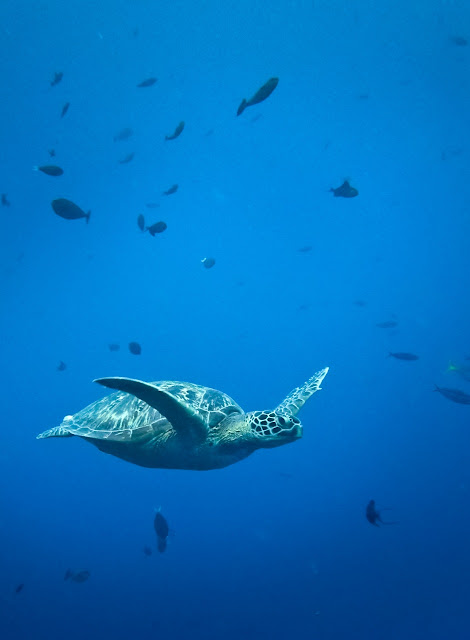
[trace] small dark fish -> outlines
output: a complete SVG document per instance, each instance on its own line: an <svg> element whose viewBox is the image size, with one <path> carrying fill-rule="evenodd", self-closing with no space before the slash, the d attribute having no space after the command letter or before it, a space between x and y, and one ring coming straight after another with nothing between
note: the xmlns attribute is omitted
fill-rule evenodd
<svg viewBox="0 0 470 640"><path fill-rule="evenodd" d="M214 129L209 129L204 135L205 137L209 137L213 135L214 133Z"/></svg>
<svg viewBox="0 0 470 640"><path fill-rule="evenodd" d="M144 555L149 556L153 555L152 554L152 549L147 545L143 547L143 551Z"/></svg>
<svg viewBox="0 0 470 640"><path fill-rule="evenodd" d="M123 158L119 160L120 165L121 164L126 164L132 161L136 153L132 152L128 154Z"/></svg>
<svg viewBox="0 0 470 640"><path fill-rule="evenodd" d="M146 79L139 83L137 85L138 88L142 88L149 87L153 85L157 82L157 78L153 77Z"/></svg>
<svg viewBox="0 0 470 640"><path fill-rule="evenodd" d="M66 102L62 108L61 115L60 117L63 118L66 114L70 106L70 102Z"/></svg>
<svg viewBox="0 0 470 640"><path fill-rule="evenodd" d="M120 345L116 343L110 343L108 346L109 350L112 352L116 352L120 350Z"/></svg>
<svg viewBox="0 0 470 640"><path fill-rule="evenodd" d="M167 228L167 224L162 221L160 221L155 223L149 227L146 228L147 231L149 231L150 235L154 236L157 234L164 232Z"/></svg>
<svg viewBox="0 0 470 640"><path fill-rule="evenodd" d="M24 587L24 583L19 583L15 589L15 593L18 594L22 591Z"/></svg>
<svg viewBox="0 0 470 640"><path fill-rule="evenodd" d="M70 580L78 583L82 583L86 581L91 576L90 571L86 570L76 571L69 569L65 572L64 580Z"/></svg>
<svg viewBox="0 0 470 640"><path fill-rule="evenodd" d="M130 352L135 355L140 355L142 350L140 344L136 342L130 342L128 346Z"/></svg>
<svg viewBox="0 0 470 640"><path fill-rule="evenodd" d="M159 510L155 514L154 524L154 528L157 536L157 547L159 552L164 552L167 546L167 540L169 533L169 528L168 524L166 520Z"/></svg>
<svg viewBox="0 0 470 640"><path fill-rule="evenodd" d="M42 172L47 175L57 177L63 175L64 172L63 169L55 165L42 165L44 166L35 167L36 170Z"/></svg>
<svg viewBox="0 0 470 640"><path fill-rule="evenodd" d="M178 184L173 184L168 190L164 191L162 195L168 196L169 195L176 193L176 192L178 189Z"/></svg>
<svg viewBox="0 0 470 640"><path fill-rule="evenodd" d="M278 85L278 78L274 77L268 80L249 100L243 99L237 111L237 116L241 115L247 107L252 106L261 102L267 99Z"/></svg>
<svg viewBox="0 0 470 640"><path fill-rule="evenodd" d="M334 195L334 197L352 198L358 196L358 190L352 187L346 179L341 186L337 188L331 188L330 190Z"/></svg>
<svg viewBox="0 0 470 640"><path fill-rule="evenodd" d="M393 328L399 325L397 321L383 321L385 322L376 323L376 327L381 328L387 329L388 328Z"/></svg>
<svg viewBox="0 0 470 640"><path fill-rule="evenodd" d="M88 224L91 212L90 210L86 213L79 207L71 201L64 198L60 198L52 201L51 205L55 213L59 216L65 219L70 220L85 218Z"/></svg>
<svg viewBox="0 0 470 640"><path fill-rule="evenodd" d="M53 80L49 83L51 87L55 86L60 83L63 77L63 72L55 72Z"/></svg>
<svg viewBox="0 0 470 640"><path fill-rule="evenodd" d="M159 207L160 205L157 203L153 202L149 202L145 204L146 207L150 209L154 209Z"/></svg>
<svg viewBox="0 0 470 640"><path fill-rule="evenodd" d="M113 141L115 142L128 140L133 134L134 133L132 129L128 127L121 129L115 136L114 134Z"/></svg>
<svg viewBox="0 0 470 640"><path fill-rule="evenodd" d="M361 93L363 94L359 94L358 98L361 100L367 100L369 97L370 96L366 93Z"/></svg>
<svg viewBox="0 0 470 640"><path fill-rule="evenodd" d="M208 257L206 258L205 258L201 261L203 265L206 269L208 269L212 268L215 264L216 262L214 258Z"/></svg>
<svg viewBox="0 0 470 640"><path fill-rule="evenodd" d="M183 130L185 125L184 121L181 121L177 126L175 129L173 134L167 135L165 136L165 140L172 140L176 138L181 134Z"/></svg>
<svg viewBox="0 0 470 640"><path fill-rule="evenodd" d="M139 228L142 232L145 230L145 219L143 215L141 214L140 213L137 219L137 224Z"/></svg>
<svg viewBox="0 0 470 640"><path fill-rule="evenodd" d="M451 42L457 46L466 46L468 45L468 41L465 37L461 36L451 36L450 38Z"/></svg>
<svg viewBox="0 0 470 640"><path fill-rule="evenodd" d="M56 155L56 153L54 149L49 149L48 152L50 157L55 157Z"/></svg>
<svg viewBox="0 0 470 640"><path fill-rule="evenodd" d="M11 204L9 200L7 198L7 194L3 193L1 195L1 202L2 206L8 206L8 208Z"/></svg>
<svg viewBox="0 0 470 640"><path fill-rule="evenodd" d="M366 511L366 519L373 525L379 527L378 521L382 524L387 525L398 524L398 522L384 522L381 517L381 512L377 511L374 500L369 500L371 501L367 504Z"/></svg>
<svg viewBox="0 0 470 640"><path fill-rule="evenodd" d="M298 249L298 252L303 253L309 253L314 248L310 245L306 245Z"/></svg>
<svg viewBox="0 0 470 640"><path fill-rule="evenodd" d="M396 353L389 352L388 356L390 357L394 357L394 358L406 361L414 361L419 359L419 356L416 355L411 353L403 352L394 352Z"/></svg>
<svg viewBox="0 0 470 640"><path fill-rule="evenodd" d="M61 361L60 361L57 367L58 372L59 371L63 371L66 370L67 366L65 362Z"/></svg>
<svg viewBox="0 0 470 640"><path fill-rule="evenodd" d="M358 299L360 300L354 300L354 304L359 307L365 307L367 303L363 300Z"/></svg>
<svg viewBox="0 0 470 640"><path fill-rule="evenodd" d="M460 390L451 388L441 388L436 385L434 391L441 393L445 397L450 400L456 403L468 405L470 404L470 395Z"/></svg>

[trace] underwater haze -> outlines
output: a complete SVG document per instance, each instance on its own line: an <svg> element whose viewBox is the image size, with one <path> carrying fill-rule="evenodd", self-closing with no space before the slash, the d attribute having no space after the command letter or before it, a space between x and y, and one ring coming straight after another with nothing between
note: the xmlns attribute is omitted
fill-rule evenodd
<svg viewBox="0 0 470 640"><path fill-rule="evenodd" d="M2 640L163 639L469 640L470 636L470 206L470 4L465 0L159 0L25 0L4 0L0 7L0 92L2 249L0 253L2 402L0 558L0 636ZM186 381L225 392L246 411L275 409L291 391L324 367L330 367L321 387L299 412L304 437L283 447L260 449L233 465L213 470L145 468L108 454L81 437L35 438L110 392L92 381L104 377ZM156 510L170 529L156 537ZM366 519L371 499L377 510Z"/></svg>

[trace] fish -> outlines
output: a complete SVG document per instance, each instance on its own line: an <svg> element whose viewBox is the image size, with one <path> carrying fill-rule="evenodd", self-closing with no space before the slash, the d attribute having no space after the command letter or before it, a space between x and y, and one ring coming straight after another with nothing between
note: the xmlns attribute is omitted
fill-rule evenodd
<svg viewBox="0 0 470 640"><path fill-rule="evenodd" d="M419 356L416 355L411 353L403 352L394 352L396 353L389 352L388 356L390 357L394 357L394 358L406 361L414 361L419 359Z"/></svg>
<svg viewBox="0 0 470 640"><path fill-rule="evenodd" d="M447 372L452 372L456 373L461 376L460 377L469 382L470 382L470 366L461 365L454 363L450 362L448 367Z"/></svg>
<svg viewBox="0 0 470 640"><path fill-rule="evenodd" d="M110 343L108 346L108 347L111 352L115 352L120 350L120 345L116 343Z"/></svg>
<svg viewBox="0 0 470 640"><path fill-rule="evenodd" d="M341 186L336 188L331 188L330 190L334 195L334 197L352 198L358 196L359 193L358 190L351 186L348 180L345 180Z"/></svg>
<svg viewBox="0 0 470 640"><path fill-rule="evenodd" d="M357 300L355 300L353 304L354 304L359 307L365 307L367 305L366 301L359 299Z"/></svg>
<svg viewBox="0 0 470 640"><path fill-rule="evenodd" d="M470 404L470 395L458 389L438 387L436 384L434 391L442 394L446 398L456 403L468 405Z"/></svg>
<svg viewBox="0 0 470 640"><path fill-rule="evenodd" d="M121 164L126 164L132 161L136 153L132 152L128 154L123 158L119 160L120 165Z"/></svg>
<svg viewBox="0 0 470 640"><path fill-rule="evenodd" d="M457 46L466 46L468 45L468 41L465 37L461 36L451 36L450 38L451 42Z"/></svg>
<svg viewBox="0 0 470 640"><path fill-rule="evenodd" d="M377 511L374 500L370 500L366 508L366 518L368 522L377 527L381 526L377 523L379 522L382 524L386 525L399 524L396 521L392 522L386 522L382 520L381 516L381 512Z"/></svg>
<svg viewBox="0 0 470 640"><path fill-rule="evenodd" d="M161 194L167 196L175 193L178 189L178 184L175 184Z"/></svg>
<svg viewBox="0 0 470 640"><path fill-rule="evenodd" d="M149 202L145 204L146 207L150 209L154 209L159 207L160 205L157 203L153 202Z"/></svg>
<svg viewBox="0 0 470 640"><path fill-rule="evenodd" d="M237 116L241 115L247 107L252 106L261 102L267 99L275 89L277 87L279 79L277 77L273 77L268 80L249 100L243 99L237 111Z"/></svg>
<svg viewBox="0 0 470 640"><path fill-rule="evenodd" d="M86 581L91 576L90 571L87 570L75 571L71 569L67 569L66 574L65 572L64 580L70 580L78 583L82 583Z"/></svg>
<svg viewBox="0 0 470 640"><path fill-rule="evenodd" d="M114 134L113 141L115 142L128 140L129 138L133 136L133 130L129 127L128 127L121 129L115 136Z"/></svg>
<svg viewBox="0 0 470 640"><path fill-rule="evenodd" d="M1 202L2 206L8 206L8 208L11 204L7 197L7 194L3 193L1 195Z"/></svg>
<svg viewBox="0 0 470 640"><path fill-rule="evenodd" d="M90 218L91 212L90 210L86 213L79 207L71 201L67 199L63 198L52 200L51 204L52 208L57 215L65 219L70 220L85 218L88 224Z"/></svg>
<svg viewBox="0 0 470 640"><path fill-rule="evenodd" d="M207 257L201 260L202 263L205 268L208 269L212 268L215 264L216 263L215 259L210 257Z"/></svg>
<svg viewBox="0 0 470 640"><path fill-rule="evenodd" d="M51 87L55 86L61 82L63 77L63 72L56 72L55 71L53 80L49 83Z"/></svg>
<svg viewBox="0 0 470 640"><path fill-rule="evenodd" d="M50 157L55 157L56 155L56 153L54 149L49 149L48 152Z"/></svg>
<svg viewBox="0 0 470 640"><path fill-rule="evenodd" d="M19 583L15 589L15 593L18 594L22 591L24 587L24 583Z"/></svg>
<svg viewBox="0 0 470 640"><path fill-rule="evenodd" d="M153 555L152 554L152 549L148 546L146 544L143 548L143 551L144 555L149 556Z"/></svg>
<svg viewBox="0 0 470 640"><path fill-rule="evenodd" d="M63 118L66 114L68 111L70 106L70 102L66 102L62 108L61 112L61 116L59 117Z"/></svg>
<svg viewBox="0 0 470 640"><path fill-rule="evenodd" d="M43 172L45 174L50 176L57 177L63 175L64 172L63 169L55 165L45 165L41 166L38 166L34 167L34 170Z"/></svg>
<svg viewBox="0 0 470 640"><path fill-rule="evenodd" d="M65 362L61 361L60 361L57 367L58 372L59 371L63 371L66 370L67 366Z"/></svg>
<svg viewBox="0 0 470 640"><path fill-rule="evenodd" d="M303 253L309 253L314 248L310 245L306 245L301 247L298 249L298 252Z"/></svg>
<svg viewBox="0 0 470 640"><path fill-rule="evenodd" d="M154 520L154 527L157 537L157 545L158 551L162 553L166 550L167 544L167 540L169 533L169 528L168 524L166 520L159 509L156 512Z"/></svg>
<svg viewBox="0 0 470 640"><path fill-rule="evenodd" d="M177 125L175 129L173 134L167 135L165 136L165 140L172 140L178 137L182 132L184 128L186 122L182 121Z"/></svg>
<svg viewBox="0 0 470 640"><path fill-rule="evenodd" d="M376 327L381 328L387 329L388 328L393 328L399 325L397 321L390 320L392 321L387 321L376 323Z"/></svg>
<svg viewBox="0 0 470 640"><path fill-rule="evenodd" d="M145 231L145 219L143 215L141 214L140 213L137 219L137 224L139 228L142 232Z"/></svg>
<svg viewBox="0 0 470 640"><path fill-rule="evenodd" d="M167 228L167 224L163 221L159 221L146 228L147 231L149 231L150 235L154 236L157 234L164 232Z"/></svg>
<svg viewBox="0 0 470 640"><path fill-rule="evenodd" d="M157 82L157 78L153 77L150 77L137 84L138 89L139 88L142 88L149 87L153 85Z"/></svg>
<svg viewBox="0 0 470 640"><path fill-rule="evenodd" d="M128 346L130 353L131 353L135 355L140 355L142 350L141 347L141 345L137 342L130 342Z"/></svg>

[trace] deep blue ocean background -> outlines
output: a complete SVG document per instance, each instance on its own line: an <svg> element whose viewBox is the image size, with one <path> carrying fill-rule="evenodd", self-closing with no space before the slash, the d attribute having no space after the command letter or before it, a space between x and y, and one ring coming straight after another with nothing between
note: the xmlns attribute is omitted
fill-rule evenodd
<svg viewBox="0 0 470 640"><path fill-rule="evenodd" d="M435 384L470 391L470 383L446 371L450 360L463 364L470 353L470 127L470 45L470 4L465 0L300 0L267 2L259 0L130 0L6 1L0 5L2 191L11 205L0 207L2 247L0 256L2 397L0 559L0 635L1 639L74 640L82 638L228 640L243 638L464 640L470 638L470 408L432 392ZM206 472L144 469L105 454L79 438L36 440L36 435L107 393L92 379L113 376L190 381L225 391L247 410L274 408L289 392L323 366L331 367L321 389L300 412L305 437L292 445L261 451L226 469ZM62 219L53 213L50 200L68 197L91 214L90 222ZM279 76L279 85L267 100L236 117L237 106L272 76ZM173 531L166 553L158 554L152 518L160 506ZM367 523L364 507L372 497L399 525L377 528ZM155 237L140 232L135 221L142 212L149 223L164 220L169 229ZM330 191L347 177L360 194L354 199L334 198ZM90 579L81 584L63 580L67 568L90 570ZM54 163L65 169L62 177L48 177L32 167ZM409 351L420 356L413 363L387 357L390 351ZM163 141L182 119L187 125L178 140ZM127 141L112 141L125 126L135 131ZM131 340L142 344L140 357L128 352ZM156 85L137 89L136 84L155 75ZM160 193L176 182L179 192L166 198ZM375 326L387 320L399 323L391 330ZM211 270L200 261L207 256L217 259ZM64 72L61 83L49 86L57 71ZM133 151L132 163L118 162Z"/></svg>

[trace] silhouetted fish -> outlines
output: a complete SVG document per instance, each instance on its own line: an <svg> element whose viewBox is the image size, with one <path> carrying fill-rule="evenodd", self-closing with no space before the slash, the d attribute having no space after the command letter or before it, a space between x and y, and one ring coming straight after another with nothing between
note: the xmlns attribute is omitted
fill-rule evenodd
<svg viewBox="0 0 470 640"><path fill-rule="evenodd" d="M468 41L465 37L461 36L451 36L450 39L452 43L458 46L466 46L468 45Z"/></svg>
<svg viewBox="0 0 470 640"><path fill-rule="evenodd" d="M145 204L146 207L150 209L154 209L159 207L160 205L157 203L153 202L149 202Z"/></svg>
<svg viewBox="0 0 470 640"><path fill-rule="evenodd" d="M169 533L169 527L167 522L159 509L155 515L154 523L154 527L157 537L157 547L159 552L164 552L166 548L167 544L167 540Z"/></svg>
<svg viewBox="0 0 470 640"><path fill-rule="evenodd" d="M411 353L403 352L394 352L396 353L389 352L389 357L393 357L397 359L408 361L414 361L419 359L419 356L416 355Z"/></svg>
<svg viewBox="0 0 470 640"><path fill-rule="evenodd" d="M145 219L143 215L141 214L140 213L137 219L137 224L139 228L142 232L145 230Z"/></svg>
<svg viewBox="0 0 470 640"><path fill-rule="evenodd" d="M153 77L146 79L139 83L137 85L138 88L142 88L149 87L153 85L157 82L157 78Z"/></svg>
<svg viewBox="0 0 470 640"><path fill-rule="evenodd" d="M167 196L175 193L178 189L178 184L174 184L167 190L163 192L163 195Z"/></svg>
<svg viewBox="0 0 470 640"><path fill-rule="evenodd" d="M120 350L120 345L116 343L110 343L108 346L108 347L111 352L115 352Z"/></svg>
<svg viewBox="0 0 470 640"><path fill-rule="evenodd" d="M173 134L167 135L165 136L165 140L172 140L176 138L181 134L183 130L185 125L184 121L181 121L177 126L175 129Z"/></svg>
<svg viewBox="0 0 470 640"><path fill-rule="evenodd" d="M63 169L55 165L42 165L44 166L35 167L35 170L40 171L47 175L51 176L56 177L63 175L64 172Z"/></svg>
<svg viewBox="0 0 470 640"><path fill-rule="evenodd" d="M393 328L399 325L397 321L383 321L385 322L376 323L376 327L381 328L385 328L383 329L389 328Z"/></svg>
<svg viewBox="0 0 470 640"><path fill-rule="evenodd" d="M7 194L3 193L1 195L1 202L2 206L8 206L8 208L11 204L9 200L7 198Z"/></svg>
<svg viewBox="0 0 470 640"><path fill-rule="evenodd" d="M55 86L60 83L63 77L63 72L55 72L53 80L49 83L51 87Z"/></svg>
<svg viewBox="0 0 470 640"><path fill-rule="evenodd" d="M133 131L131 128L127 127L120 130L115 136L114 134L113 141L115 142L120 141L124 141L128 139L133 136Z"/></svg>
<svg viewBox="0 0 470 640"><path fill-rule="evenodd" d="M132 152L128 154L123 158L119 160L120 165L121 164L124 164L128 163L132 161L136 153Z"/></svg>
<svg viewBox="0 0 470 640"><path fill-rule="evenodd" d="M441 388L436 385L434 391L441 393L445 397L450 400L456 403L468 405L470 404L470 395L460 390L451 388Z"/></svg>
<svg viewBox="0 0 470 640"><path fill-rule="evenodd" d="M152 549L147 545L143 547L143 551L144 555L149 556L153 555L152 554Z"/></svg>
<svg viewBox="0 0 470 640"><path fill-rule="evenodd" d="M86 581L91 576L90 571L86 570L76 571L69 569L65 572L64 580L70 580L78 583L82 583Z"/></svg>
<svg viewBox="0 0 470 640"><path fill-rule="evenodd" d="M358 196L358 190L354 188L350 185L349 181L345 180L341 186L337 188L331 188L330 190L334 195L334 197L352 198Z"/></svg>
<svg viewBox="0 0 470 640"><path fill-rule="evenodd" d="M206 269L208 269L212 268L215 264L215 259L210 257L206 257L201 261L203 265Z"/></svg>
<svg viewBox="0 0 470 640"><path fill-rule="evenodd" d="M19 583L15 589L15 593L18 594L22 591L24 587L24 583Z"/></svg>
<svg viewBox="0 0 470 640"><path fill-rule="evenodd" d="M142 350L141 347L141 345L137 342L130 342L128 346L130 352L135 355L140 355Z"/></svg>
<svg viewBox="0 0 470 640"><path fill-rule="evenodd" d="M67 366L65 362L61 361L60 361L57 367L58 372L59 371L63 371L66 370Z"/></svg>
<svg viewBox="0 0 470 640"><path fill-rule="evenodd" d="M56 153L54 149L49 149L48 152L50 157L55 157L56 155Z"/></svg>
<svg viewBox="0 0 470 640"><path fill-rule="evenodd" d="M298 252L303 253L307 253L311 252L311 251L313 247L310 245L306 245L298 249Z"/></svg>
<svg viewBox="0 0 470 640"><path fill-rule="evenodd" d="M247 107L252 106L261 102L267 99L278 85L278 77L273 77L268 80L249 100L243 99L237 111L237 116L241 115Z"/></svg>
<svg viewBox="0 0 470 640"><path fill-rule="evenodd" d="M91 212L90 210L86 213L79 207L71 201L64 198L60 198L52 201L51 205L55 213L59 216L65 219L70 220L85 218L88 224Z"/></svg>
<svg viewBox="0 0 470 640"><path fill-rule="evenodd" d="M387 525L398 524L398 522L384 522L381 517L381 512L377 511L374 500L370 500L366 508L366 519L373 525L379 527L378 521L379 523Z"/></svg>
<svg viewBox="0 0 470 640"><path fill-rule="evenodd" d="M163 221L159 221L146 228L147 231L153 236L160 233L164 232L167 228L167 224Z"/></svg>
<svg viewBox="0 0 470 640"><path fill-rule="evenodd" d="M62 108L61 113L61 118L63 118L66 114L69 109L70 105L70 102L66 102Z"/></svg>

